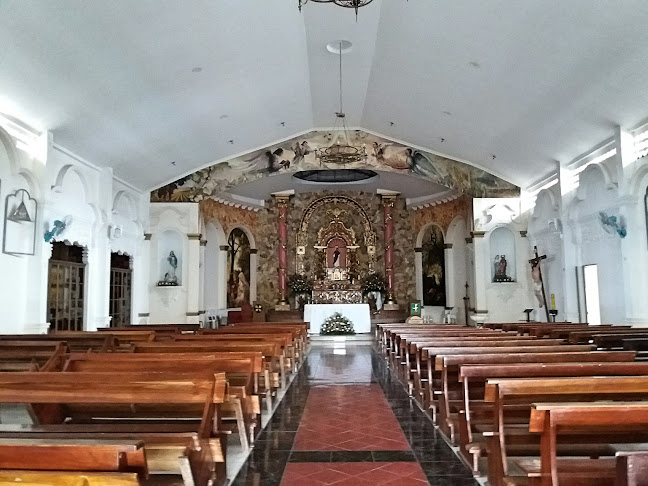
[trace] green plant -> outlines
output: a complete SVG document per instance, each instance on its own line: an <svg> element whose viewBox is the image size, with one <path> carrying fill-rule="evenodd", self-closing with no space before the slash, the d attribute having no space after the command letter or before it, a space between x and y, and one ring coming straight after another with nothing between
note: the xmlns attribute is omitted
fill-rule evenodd
<svg viewBox="0 0 648 486"><path fill-rule="evenodd" d="M297 294L308 293L312 291L312 283L309 279L302 275L296 274L292 274L288 280L288 284L293 294Z"/></svg>
<svg viewBox="0 0 648 486"><path fill-rule="evenodd" d="M364 292L374 292L372 291L384 292L386 287L385 279L382 275L375 273L371 273L364 279L362 283L362 287Z"/></svg>

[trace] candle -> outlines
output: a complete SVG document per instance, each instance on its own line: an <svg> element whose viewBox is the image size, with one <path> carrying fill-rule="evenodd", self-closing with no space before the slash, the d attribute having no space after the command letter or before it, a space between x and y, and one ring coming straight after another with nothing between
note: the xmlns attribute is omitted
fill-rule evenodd
<svg viewBox="0 0 648 486"><path fill-rule="evenodd" d="M554 310L556 309L555 304L555 294L552 293L551 296L551 306L552 310Z"/></svg>

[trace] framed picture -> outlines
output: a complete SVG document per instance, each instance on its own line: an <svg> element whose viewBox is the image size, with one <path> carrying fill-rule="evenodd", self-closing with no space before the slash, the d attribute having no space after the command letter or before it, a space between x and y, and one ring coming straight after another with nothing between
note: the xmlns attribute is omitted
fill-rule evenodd
<svg viewBox="0 0 648 486"><path fill-rule="evenodd" d="M37 217L37 201L31 197L29 191L20 189L6 196L5 205L3 245L3 253L18 255L35 255L35 250L36 225Z"/></svg>

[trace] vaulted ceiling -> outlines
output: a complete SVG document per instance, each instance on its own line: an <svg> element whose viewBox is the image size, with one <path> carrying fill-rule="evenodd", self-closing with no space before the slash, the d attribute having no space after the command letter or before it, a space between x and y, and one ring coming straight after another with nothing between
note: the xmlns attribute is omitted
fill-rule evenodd
<svg viewBox="0 0 648 486"><path fill-rule="evenodd" d="M353 49L344 56L344 99L349 124L469 162L523 187L555 169L555 159L564 163L610 136L614 126L633 127L648 115L648 3L644 0L569 0L564 2L492 0L377 0L360 10L357 23L352 11L326 4L308 3L299 14L296 0L0 0L0 111L52 132L57 143L97 164L113 167L117 175L143 189L158 186L201 167L317 127L332 126L337 105L338 58L326 50L326 43L340 39L352 41Z"/></svg>

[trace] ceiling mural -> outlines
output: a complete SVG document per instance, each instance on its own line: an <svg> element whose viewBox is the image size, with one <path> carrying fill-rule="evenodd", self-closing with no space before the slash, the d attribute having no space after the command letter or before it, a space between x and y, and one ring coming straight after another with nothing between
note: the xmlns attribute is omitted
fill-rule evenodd
<svg viewBox="0 0 648 486"><path fill-rule="evenodd" d="M279 173L294 172L305 170L341 168L364 168L407 174L429 180L472 197L519 197L520 188L485 171L464 163L403 145L360 130L349 131L349 143L357 147L364 146L368 155L363 162L346 164L342 167L337 164L321 164L314 154L316 149L328 147L334 142L336 133L329 131L315 131L263 149L204 168L151 192L151 202L198 202L248 182Z"/></svg>

